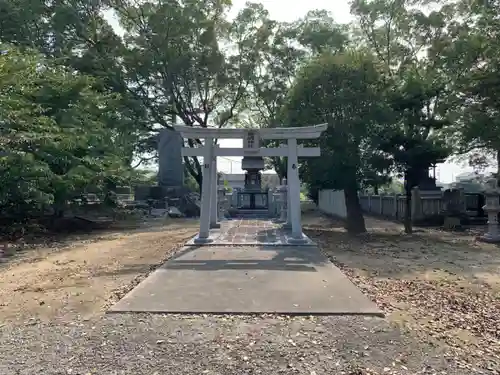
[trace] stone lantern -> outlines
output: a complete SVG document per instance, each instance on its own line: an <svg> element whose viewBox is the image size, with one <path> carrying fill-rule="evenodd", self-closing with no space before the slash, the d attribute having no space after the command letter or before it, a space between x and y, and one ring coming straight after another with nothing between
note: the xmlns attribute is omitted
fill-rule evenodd
<svg viewBox="0 0 500 375"><path fill-rule="evenodd" d="M279 222L287 223L288 198L287 195L288 191L287 182L286 178L284 178L281 186L279 186L278 191L280 194L279 202L280 204L280 213Z"/></svg>
<svg viewBox="0 0 500 375"><path fill-rule="evenodd" d="M486 204L483 206L483 210L487 213L488 219L488 232L479 237L480 240L493 243L500 242L500 236L498 226L498 215L500 211L500 204L499 199L500 195L500 191L497 185L497 179L490 179L487 183L487 187L484 192Z"/></svg>
<svg viewBox="0 0 500 375"><path fill-rule="evenodd" d="M218 198L217 200L218 204L218 220L220 221L225 219L225 213L227 210L227 204L228 200L226 196L226 191L227 189L223 186L218 186L218 192L217 190Z"/></svg>

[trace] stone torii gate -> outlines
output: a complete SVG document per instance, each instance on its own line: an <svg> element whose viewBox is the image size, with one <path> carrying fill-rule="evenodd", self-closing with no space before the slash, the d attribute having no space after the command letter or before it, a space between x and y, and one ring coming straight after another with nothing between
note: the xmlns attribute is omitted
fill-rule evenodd
<svg viewBox="0 0 500 375"><path fill-rule="evenodd" d="M298 157L315 157L320 156L320 147L306 147L298 146L297 139L316 139L320 137L321 133L327 129L327 124L290 128L270 128L254 129L232 128L211 128L193 127L182 125L173 125L174 129L180 133L182 137L189 139L205 139L204 146L196 148L182 148L182 156L203 156L203 177L201 203L200 228L198 235L194 242L200 244L213 242L210 236L210 228L217 224L217 173L216 156L276 157L287 157L288 199L290 206L289 210L293 241L299 243L305 241L302 231L301 220L300 195L300 184L298 172ZM218 139L243 139L243 148L220 148L214 141ZM287 140L287 144L279 147L271 148L260 147L260 139L265 140Z"/></svg>

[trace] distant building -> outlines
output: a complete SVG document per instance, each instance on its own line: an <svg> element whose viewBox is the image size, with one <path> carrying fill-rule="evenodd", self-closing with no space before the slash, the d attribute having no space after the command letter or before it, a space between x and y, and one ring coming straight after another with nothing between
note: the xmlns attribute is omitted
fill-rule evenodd
<svg viewBox="0 0 500 375"><path fill-rule="evenodd" d="M245 178L245 174L228 174L222 173L219 181L221 186L222 185L227 186L233 190L238 189L242 189L244 188Z"/></svg>
<svg viewBox="0 0 500 375"><path fill-rule="evenodd" d="M484 191L484 185L490 176L486 174L480 174L476 172L464 172L455 177L455 181L450 184L449 183L449 187L457 188L461 188L467 193L480 193Z"/></svg>
<svg viewBox="0 0 500 375"><path fill-rule="evenodd" d="M456 176L455 181L456 182L471 182L481 180L485 177L484 176L479 174L480 173L472 172L465 172Z"/></svg>

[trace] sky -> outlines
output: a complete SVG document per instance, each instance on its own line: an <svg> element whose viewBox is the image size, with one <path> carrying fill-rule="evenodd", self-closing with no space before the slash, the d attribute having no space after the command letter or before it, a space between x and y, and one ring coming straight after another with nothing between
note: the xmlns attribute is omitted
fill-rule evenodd
<svg viewBox="0 0 500 375"><path fill-rule="evenodd" d="M351 21L349 0L309 0L305 1L301 0L254 0L252 1L262 3L269 12L271 18L281 21L292 21L302 17L309 11L317 9L324 9L330 11L335 20L339 23L347 23ZM436 172L436 177L440 182L447 183L454 181L457 175L473 171L472 167L468 167L466 162L462 163L451 161L438 165ZM218 165L218 170L225 173L244 173L241 169L241 157L221 158L219 157L217 161ZM220 147L241 147L242 142L238 140L219 140ZM236 15L238 11L244 7L246 0L233 0L233 8L230 15ZM117 32L119 27L116 19L109 15L108 20Z"/></svg>

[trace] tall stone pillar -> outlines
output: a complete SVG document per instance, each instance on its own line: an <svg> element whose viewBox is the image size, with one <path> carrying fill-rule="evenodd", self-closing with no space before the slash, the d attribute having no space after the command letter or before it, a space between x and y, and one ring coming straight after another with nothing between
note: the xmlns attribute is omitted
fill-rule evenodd
<svg viewBox="0 0 500 375"><path fill-rule="evenodd" d="M279 203L280 201L279 210L280 208L279 217L279 221L285 223L287 222L288 199L287 193L286 178L284 178L283 181L283 185L279 187L280 199Z"/></svg>
<svg viewBox="0 0 500 375"><path fill-rule="evenodd" d="M219 223L222 221L226 220L225 215L226 210L227 212L228 206L227 208L228 203L228 199L226 195L226 188L223 186L218 186L217 190L218 194L218 199L217 197L218 205L218 219Z"/></svg>
<svg viewBox="0 0 500 375"><path fill-rule="evenodd" d="M286 202L285 206L286 212L286 216L285 214L286 221L284 225L286 229L291 229L292 225L291 220L292 215L291 214L291 206L290 197L291 199L290 193L288 179L284 178L283 183L285 187L286 192L285 197L286 195Z"/></svg>

